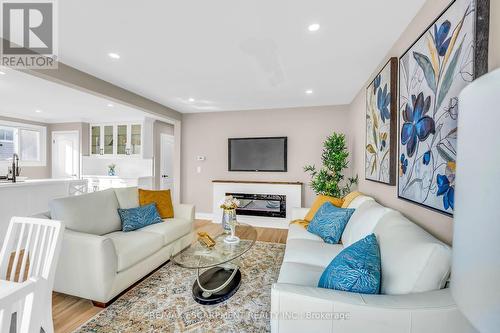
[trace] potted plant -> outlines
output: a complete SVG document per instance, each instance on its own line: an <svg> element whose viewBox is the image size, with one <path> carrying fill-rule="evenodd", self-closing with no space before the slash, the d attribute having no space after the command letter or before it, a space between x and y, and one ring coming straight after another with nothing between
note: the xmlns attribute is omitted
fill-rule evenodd
<svg viewBox="0 0 500 333"><path fill-rule="evenodd" d="M347 149L344 134L334 133L326 139L323 145L322 160L322 167L317 169L315 165L308 165L304 167L304 171L310 173L312 178L310 184L311 188L318 194L341 198L350 192L352 185L357 184L358 180L358 176L347 178L343 175L344 170L348 168L348 162L349 153Z"/></svg>
<svg viewBox="0 0 500 333"><path fill-rule="evenodd" d="M116 166L113 162L112 164L108 165L108 176L114 176L116 175L116 171L115 170Z"/></svg>

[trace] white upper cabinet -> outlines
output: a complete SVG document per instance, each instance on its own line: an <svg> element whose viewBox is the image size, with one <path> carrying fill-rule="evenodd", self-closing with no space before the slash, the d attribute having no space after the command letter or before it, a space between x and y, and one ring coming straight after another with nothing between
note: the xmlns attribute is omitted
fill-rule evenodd
<svg viewBox="0 0 500 333"><path fill-rule="evenodd" d="M118 123L90 124L90 151L92 156L99 157L114 157L118 156L129 157L135 157L152 158L153 152L153 120L147 119L142 123L138 122Z"/></svg>

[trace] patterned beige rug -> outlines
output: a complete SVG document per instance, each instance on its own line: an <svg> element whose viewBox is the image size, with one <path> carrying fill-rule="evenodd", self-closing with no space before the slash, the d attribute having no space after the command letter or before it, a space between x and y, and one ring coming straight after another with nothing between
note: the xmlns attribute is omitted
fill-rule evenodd
<svg viewBox="0 0 500 333"><path fill-rule="evenodd" d="M269 316L271 299L270 294L271 286L277 279L282 261L285 244L257 242L241 259L241 267L242 279L240 287L236 294L226 301L215 305L200 305L193 300L192 293L192 286L196 276L196 271L182 268L169 262L156 272L129 291L108 307L79 328L76 332L191 332L265 332L270 331L270 323Z"/></svg>

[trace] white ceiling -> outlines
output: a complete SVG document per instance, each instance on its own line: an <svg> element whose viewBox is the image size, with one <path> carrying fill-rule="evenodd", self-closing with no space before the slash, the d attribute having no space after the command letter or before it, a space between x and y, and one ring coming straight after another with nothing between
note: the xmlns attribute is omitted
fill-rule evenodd
<svg viewBox="0 0 500 333"><path fill-rule="evenodd" d="M110 122L118 120L125 121L143 120L146 114L141 111L112 102L112 107L107 105L111 103L105 99L65 86L58 84L21 72L4 68L0 68L5 74L0 76L0 115L48 123L83 121L88 122Z"/></svg>
<svg viewBox="0 0 500 333"><path fill-rule="evenodd" d="M421 7L425 0L313 0L301 1L279 0L195 0L173 1L73 0L59 2L59 56L62 61L72 66L182 112L196 112L346 104L350 102ZM306 29L310 23L319 23L322 27L317 33L311 33ZM118 53L122 58L114 61L106 55L110 52ZM309 96L303 92L310 88L315 92Z"/></svg>

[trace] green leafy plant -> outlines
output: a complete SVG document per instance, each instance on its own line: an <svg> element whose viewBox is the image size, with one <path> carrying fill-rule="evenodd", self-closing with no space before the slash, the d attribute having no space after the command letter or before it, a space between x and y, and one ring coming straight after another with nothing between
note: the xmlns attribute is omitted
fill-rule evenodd
<svg viewBox="0 0 500 333"><path fill-rule="evenodd" d="M304 171L310 173L312 178L310 184L311 188L318 194L326 195L341 198L350 192L352 185L358 183L358 177L345 178L343 172L348 166L348 162L349 153L347 150L344 134L334 133L326 139L323 145L322 160L323 167L317 169L315 165L308 165L304 167Z"/></svg>

